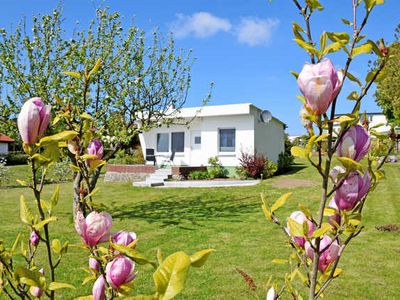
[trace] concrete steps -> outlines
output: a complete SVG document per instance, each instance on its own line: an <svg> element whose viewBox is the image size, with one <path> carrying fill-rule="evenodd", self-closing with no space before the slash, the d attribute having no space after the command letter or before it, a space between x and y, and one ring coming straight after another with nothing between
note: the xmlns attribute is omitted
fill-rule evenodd
<svg viewBox="0 0 400 300"><path fill-rule="evenodd" d="M170 168L161 168L163 169L158 169L153 173L148 176L145 181L141 182L134 182L133 185L136 186L140 186L145 187L143 186L151 187L158 186L162 186L164 185L164 181L172 176L172 172Z"/></svg>

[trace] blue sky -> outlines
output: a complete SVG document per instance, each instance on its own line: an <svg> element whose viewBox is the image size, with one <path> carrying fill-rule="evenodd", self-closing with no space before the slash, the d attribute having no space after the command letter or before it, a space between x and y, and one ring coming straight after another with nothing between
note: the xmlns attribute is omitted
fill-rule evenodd
<svg viewBox="0 0 400 300"><path fill-rule="evenodd" d="M133 16L138 26L148 31L156 27L163 33L174 32L177 46L186 49L192 49L196 60L192 71L193 81L186 106L198 106L208 92L210 81L215 84L209 105L251 102L261 108L270 110L274 116L286 123L290 134L300 134L304 132L298 117L301 104L296 98L299 93L294 77L289 72L293 70L299 72L308 58L303 51L293 41L291 26L293 19L303 26L302 21L291 0L274 0L271 4L266 0L161 0L131 1L123 0L103 1L69 0L63 2L66 29L72 29L78 20L80 28L84 28L95 13L95 7L99 5L108 5L112 11L118 11L124 18L124 26L130 26ZM351 29L341 22L340 18L352 19L351 0L322 0L326 11L316 13L312 19L313 33L316 41L322 31L347 31ZM365 32L370 39L375 40L382 37L389 43L394 40L394 29L400 22L400 0L386 0L386 4L377 7L371 17ZM23 16L29 18L35 14L50 12L57 5L58 1L42 0L1 0L0 27L13 28ZM350 71L364 79L367 68L368 56L358 56ZM341 95L338 113L346 113L350 108L351 103L345 97L356 87L349 82ZM361 108L368 111L379 111L370 92ZM343 56L335 54L330 57L336 67L343 67L345 61ZM364 13L361 7L360 14Z"/></svg>

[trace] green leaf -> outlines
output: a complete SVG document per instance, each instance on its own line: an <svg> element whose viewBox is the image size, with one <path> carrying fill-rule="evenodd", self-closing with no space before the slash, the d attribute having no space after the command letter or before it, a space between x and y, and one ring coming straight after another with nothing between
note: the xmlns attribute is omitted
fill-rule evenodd
<svg viewBox="0 0 400 300"><path fill-rule="evenodd" d="M191 262L190 261L190 257L184 252L180 251L173 254L167 257L162 264L161 264L153 275L156 291L159 296L159 300L168 300L173 298L177 295L183 290L186 279Z"/></svg>
<svg viewBox="0 0 400 300"><path fill-rule="evenodd" d="M361 88L362 86L362 84L360 80L352 74L349 72L347 72L346 75L347 78L352 81L357 83Z"/></svg>
<svg viewBox="0 0 400 300"><path fill-rule="evenodd" d="M303 229L303 225L297 222L290 218L288 218L287 221L289 229L290 234L291 236L304 237L305 235Z"/></svg>
<svg viewBox="0 0 400 300"><path fill-rule="evenodd" d="M358 100L359 98L358 92L354 91L352 91L347 97L347 99L352 100Z"/></svg>
<svg viewBox="0 0 400 300"><path fill-rule="evenodd" d="M306 100L304 96L302 96L299 95L295 97L302 102L304 104L306 104ZM298 77L298 74L297 75Z"/></svg>
<svg viewBox="0 0 400 300"><path fill-rule="evenodd" d="M71 164L69 164L69 168L70 167L72 171L76 172L80 172L81 170L78 166Z"/></svg>
<svg viewBox="0 0 400 300"><path fill-rule="evenodd" d="M146 264L150 264L154 267L157 267L157 265L153 262L148 259L142 254L140 253L136 250L123 245L112 243L110 243L111 247L116 250L133 260L140 265Z"/></svg>
<svg viewBox="0 0 400 300"><path fill-rule="evenodd" d="M90 159L94 160L92 159L98 159L98 156L94 154L84 154L80 157L81 159L81 160L85 161Z"/></svg>
<svg viewBox="0 0 400 300"><path fill-rule="evenodd" d="M23 195L21 195L20 198L20 218L22 222L29 225L33 224L34 217L30 208L27 204L25 199Z"/></svg>
<svg viewBox="0 0 400 300"><path fill-rule="evenodd" d="M350 158L346 157L337 157L337 160L339 160L348 172L359 170L362 170L362 165L359 163Z"/></svg>
<svg viewBox="0 0 400 300"><path fill-rule="evenodd" d="M38 231L42 229L45 225L49 223L57 220L57 218L53 216L54 217L50 217L32 226L36 231Z"/></svg>
<svg viewBox="0 0 400 300"><path fill-rule="evenodd" d="M51 246L54 252L58 254L60 254L62 248L61 243L59 239L53 239L51 243Z"/></svg>
<svg viewBox="0 0 400 300"><path fill-rule="evenodd" d="M339 42L342 46L347 44L349 42L350 38L349 34L346 32L327 32L328 38L333 42Z"/></svg>
<svg viewBox="0 0 400 300"><path fill-rule="evenodd" d="M29 187L30 186L28 182L27 184L27 182L22 180L16 179L16 182L22 186L27 187Z"/></svg>
<svg viewBox="0 0 400 300"><path fill-rule="evenodd" d="M288 261L287 259L274 259L273 258L272 263L280 264L284 264L289 262Z"/></svg>
<svg viewBox="0 0 400 300"><path fill-rule="evenodd" d="M299 73L294 71L289 72L297 79L299 75ZM304 102L301 100L304 104L305 103L305 99L304 98Z"/></svg>
<svg viewBox="0 0 400 300"><path fill-rule="evenodd" d="M285 204L285 203L289 198L292 194L292 192L288 192L290 193L286 193L279 197L277 201L272 205L271 210L272 213L276 211L278 209L283 205Z"/></svg>
<svg viewBox="0 0 400 300"><path fill-rule="evenodd" d="M91 120L92 118L92 116L85 112L80 115L80 116L82 119L86 119Z"/></svg>
<svg viewBox="0 0 400 300"><path fill-rule="evenodd" d="M33 271L25 268L23 267L17 267L15 273L17 281L26 285L31 286L42 288L44 288L45 284L45 279L44 275L37 271Z"/></svg>
<svg viewBox="0 0 400 300"><path fill-rule="evenodd" d="M323 6L320 4L319 0L307 0L306 3L310 8L311 10L312 11L316 9L321 10L319 11L323 10Z"/></svg>
<svg viewBox="0 0 400 300"><path fill-rule="evenodd" d="M327 41L327 33L325 32L323 32L320 37L320 50L323 52L325 50Z"/></svg>
<svg viewBox="0 0 400 300"><path fill-rule="evenodd" d="M93 68L89 73L89 78L98 71L101 65L101 59L98 59L96 62L95 66Z"/></svg>
<svg viewBox="0 0 400 300"><path fill-rule="evenodd" d="M157 255L156 253L158 263L159 265L162 264L162 263L164 259L163 253L162 252L160 248L157 249Z"/></svg>
<svg viewBox="0 0 400 300"><path fill-rule="evenodd" d="M191 266L196 267L200 267L204 265L204 264L207 260L210 254L216 250L212 249L204 249L191 255L190 258Z"/></svg>
<svg viewBox="0 0 400 300"><path fill-rule="evenodd" d="M327 54L339 51L342 46L343 45L339 42L335 42L330 44L323 50L323 55L327 55Z"/></svg>
<svg viewBox="0 0 400 300"><path fill-rule="evenodd" d="M66 141L72 139L78 135L78 133L74 131L68 130L49 136L47 136L43 138L39 141L39 146L43 146L44 145L55 141L59 142L60 141Z"/></svg>
<svg viewBox="0 0 400 300"><path fill-rule="evenodd" d="M262 208L265 215L268 220L271 221L273 220L271 211L269 210L269 206L265 198L265 194L263 193L261 193Z"/></svg>
<svg viewBox="0 0 400 300"><path fill-rule="evenodd" d="M355 120L355 117L351 115L343 115L338 118L334 119L333 122L338 123L351 122Z"/></svg>
<svg viewBox="0 0 400 300"><path fill-rule="evenodd" d="M55 290L68 288L69 289L76 289L73 285L65 283L55 282L51 282L49 285L49 290L53 291Z"/></svg>
<svg viewBox="0 0 400 300"><path fill-rule="evenodd" d="M306 154L305 149L298 146L293 146L291 149L291 154L296 157L302 158L306 158Z"/></svg>
<svg viewBox="0 0 400 300"><path fill-rule="evenodd" d="M35 154L31 157L33 161L34 159L36 163L40 165L46 165L52 162L51 161L49 158L48 158L38 153Z"/></svg>
<svg viewBox="0 0 400 300"><path fill-rule="evenodd" d="M341 17L341 21L346 25L352 25L352 21L351 23L349 20L342 18Z"/></svg>
<svg viewBox="0 0 400 300"><path fill-rule="evenodd" d="M302 48L309 52L309 53L317 55L319 57L321 54L321 52L316 49L311 45L304 41L299 39L294 39L295 42Z"/></svg>
<svg viewBox="0 0 400 300"><path fill-rule="evenodd" d="M58 161L60 156L60 152L58 146L58 142L56 141L54 142L53 142L46 144L45 149L42 153L43 156L47 158L50 162L54 162Z"/></svg>
<svg viewBox="0 0 400 300"><path fill-rule="evenodd" d="M158 300L158 297L157 297L153 295L135 295L137 296L130 297L126 297L123 299L128 300Z"/></svg>
<svg viewBox="0 0 400 300"><path fill-rule="evenodd" d="M311 237L312 238L320 237L326 234L330 231L332 230L332 226L328 223L322 223L320 228L314 231Z"/></svg>
<svg viewBox="0 0 400 300"><path fill-rule="evenodd" d="M14 242L12 247L10 251L12 255L13 254L14 254L19 243L21 235L21 233L18 233L18 234L15 241Z"/></svg>
<svg viewBox="0 0 400 300"><path fill-rule="evenodd" d="M58 204L60 188L60 186L58 183L57 185L52 196L50 201L51 203L51 210Z"/></svg>
<svg viewBox="0 0 400 300"><path fill-rule="evenodd" d="M325 209L324 207L324 214L322 215L327 216L329 216L327 217L335 215L338 212L333 208L326 207Z"/></svg>
<svg viewBox="0 0 400 300"><path fill-rule="evenodd" d="M63 74L74 77L74 78L81 79L81 75L79 73L75 72L63 72Z"/></svg>
<svg viewBox="0 0 400 300"><path fill-rule="evenodd" d="M329 137L329 134L327 133L323 134L322 134L315 139L314 143L316 143L323 140L328 137Z"/></svg>
<svg viewBox="0 0 400 300"><path fill-rule="evenodd" d="M372 45L368 42L367 42L362 45L354 48L352 54L352 56L353 58L360 54L364 53L368 53L372 51Z"/></svg>

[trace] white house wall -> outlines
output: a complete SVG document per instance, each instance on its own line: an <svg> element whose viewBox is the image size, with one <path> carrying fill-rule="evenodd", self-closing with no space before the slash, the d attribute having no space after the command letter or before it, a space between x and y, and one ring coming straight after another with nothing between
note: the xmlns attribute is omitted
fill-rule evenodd
<svg viewBox="0 0 400 300"><path fill-rule="evenodd" d="M261 153L265 155L269 159L277 163L278 159L280 153L284 152L284 133L283 124L273 119L268 123L261 122L260 118L254 117L255 137L255 148L257 153Z"/></svg>
<svg viewBox="0 0 400 300"><path fill-rule="evenodd" d="M254 150L254 117L250 114L247 115L199 117L194 120L189 126L176 125L172 125L168 127L155 128L147 132L140 135L140 141L145 155L145 148L155 149L157 164L159 165L168 160L172 153L157 153L156 145L157 133L185 132L184 143L184 153L176 153L173 163L176 165L186 165L195 166L208 165L208 159L216 155L224 166L237 166L241 151L247 152ZM236 138L235 152L219 152L219 142L218 129L229 129L235 127L235 140ZM201 133L201 144L200 149L196 149L193 144L193 133ZM171 143L171 136L168 142Z"/></svg>
<svg viewBox="0 0 400 300"><path fill-rule="evenodd" d="M8 143L6 143L0 142L0 154L4 154L8 153Z"/></svg>

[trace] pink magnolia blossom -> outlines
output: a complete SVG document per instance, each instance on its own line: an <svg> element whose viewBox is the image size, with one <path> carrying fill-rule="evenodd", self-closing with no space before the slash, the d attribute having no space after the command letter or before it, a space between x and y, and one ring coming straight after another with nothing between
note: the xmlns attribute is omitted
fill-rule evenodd
<svg viewBox="0 0 400 300"><path fill-rule="evenodd" d="M91 141L87 149L87 153L92 155L96 155L98 159L102 159L103 158L104 150L103 146L100 140L96 139L95 139Z"/></svg>
<svg viewBox="0 0 400 300"><path fill-rule="evenodd" d="M122 245L127 246L133 242L137 238L135 233L133 232L119 231L113 235L112 239L114 243Z"/></svg>
<svg viewBox="0 0 400 300"><path fill-rule="evenodd" d="M308 236L311 236L313 232L315 229L315 224L309 220L303 212L299 211L295 211L288 217L291 219L300 224L302 224L305 222L309 223L308 224ZM299 236L293 236L293 240L298 246L303 248L306 241L305 237ZM289 228L289 225L287 225L287 232L291 235Z"/></svg>
<svg viewBox="0 0 400 300"><path fill-rule="evenodd" d="M341 217L339 213L339 210L334 199L331 199L328 205L329 208L332 208L336 210L338 212L333 215L328 217L328 223L335 227L336 226L335 222L340 225Z"/></svg>
<svg viewBox="0 0 400 300"><path fill-rule="evenodd" d="M306 63L298 77L298 85L306 100L306 102L313 112L318 115L326 113L327 110L332 102L338 94L341 88L343 80L343 74L341 71L337 72L329 59L326 59L316 64L310 64Z"/></svg>
<svg viewBox="0 0 400 300"><path fill-rule="evenodd" d="M34 97L25 102L18 117L17 122L18 128L22 141L27 144L31 145L36 143L43 135L49 124L51 107L50 105L45 105L42 100L42 99L38 97Z"/></svg>
<svg viewBox="0 0 400 300"><path fill-rule="evenodd" d="M33 296L37 298L41 298L41 297L43 294L43 289L39 288L40 287L31 286L29 290L32 295ZM44 269L42 268L38 271L42 274L44 274Z"/></svg>
<svg viewBox="0 0 400 300"><path fill-rule="evenodd" d="M95 282L93 286L92 292L93 300L104 300L105 298L105 282L104 275L100 275Z"/></svg>
<svg viewBox="0 0 400 300"><path fill-rule="evenodd" d="M78 212L75 219L75 228L78 233L82 238L84 243L91 247L96 245L101 242L107 241L110 235L110 229L112 225L112 218L108 213L104 212L100 213L93 211L85 218L81 212Z"/></svg>
<svg viewBox="0 0 400 300"><path fill-rule="evenodd" d="M30 242L33 246L37 246L39 244L40 238L37 232L33 230L30 235Z"/></svg>
<svg viewBox="0 0 400 300"><path fill-rule="evenodd" d="M358 202L366 195L370 188L371 184L371 177L368 171L365 171L364 176L361 176L358 172L354 172L350 173L348 177L346 177L340 187L336 191L334 196L334 200L338 209L343 210L349 210L353 209Z"/></svg>
<svg viewBox="0 0 400 300"><path fill-rule="evenodd" d="M91 257L89 259L89 268L95 270L95 271L99 271L99 263L95 258Z"/></svg>
<svg viewBox="0 0 400 300"><path fill-rule="evenodd" d="M114 289L118 289L121 285L126 284L133 280L136 275L135 271L134 273L135 263L130 259L122 255L121 255L116 257L113 261L109 262L106 267L106 280Z"/></svg>
<svg viewBox="0 0 400 300"><path fill-rule="evenodd" d="M341 157L347 157L352 159L356 161L360 161L368 152L370 147L371 141L368 133L365 128L360 125L354 125L348 129L339 142L337 149L337 155Z"/></svg>
<svg viewBox="0 0 400 300"><path fill-rule="evenodd" d="M332 262L334 262L338 256L339 251L340 247L336 240L334 241L328 236L324 236L321 240L320 242L319 251L323 251L320 255L319 261L318 268L321 272L324 272ZM313 260L314 258L314 250L308 240L305 244L305 249L307 256Z"/></svg>
<svg viewBox="0 0 400 300"><path fill-rule="evenodd" d="M277 296L275 291L273 287L271 287L268 291L267 293L266 300L275 300Z"/></svg>

